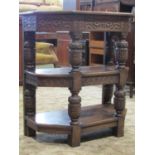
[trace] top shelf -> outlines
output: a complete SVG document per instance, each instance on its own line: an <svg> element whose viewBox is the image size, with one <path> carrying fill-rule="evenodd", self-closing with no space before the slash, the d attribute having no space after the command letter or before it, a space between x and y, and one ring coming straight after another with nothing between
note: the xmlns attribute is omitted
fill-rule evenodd
<svg viewBox="0 0 155 155"><path fill-rule="evenodd" d="M23 30L26 31L46 32L67 31L78 31L82 32L87 31L85 32L97 31L118 32L127 32L130 30L129 23L130 19L133 18L133 14L131 13L105 12L101 12L93 11L95 12L89 11L52 11L48 12L42 11L33 11L29 12L21 13L23 24Z"/></svg>

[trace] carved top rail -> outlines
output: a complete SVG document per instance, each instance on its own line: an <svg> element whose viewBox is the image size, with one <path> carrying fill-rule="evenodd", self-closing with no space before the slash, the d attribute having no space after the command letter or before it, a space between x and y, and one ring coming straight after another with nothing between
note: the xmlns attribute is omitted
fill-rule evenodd
<svg viewBox="0 0 155 155"><path fill-rule="evenodd" d="M32 11L34 12L29 12L21 13L23 24L23 30L26 31L48 32L65 31L99 31L120 32L128 32L130 29L130 23L129 25L130 20L133 16L134 15L130 13L106 12L98 12L78 11L66 11L48 12L44 12Z"/></svg>

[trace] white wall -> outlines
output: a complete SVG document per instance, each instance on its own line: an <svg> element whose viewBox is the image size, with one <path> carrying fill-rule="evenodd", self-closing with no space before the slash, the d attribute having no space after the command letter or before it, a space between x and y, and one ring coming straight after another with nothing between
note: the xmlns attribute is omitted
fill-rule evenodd
<svg viewBox="0 0 155 155"><path fill-rule="evenodd" d="M76 0L62 0L63 2L63 10L68 10L68 11L72 10L76 10Z"/></svg>

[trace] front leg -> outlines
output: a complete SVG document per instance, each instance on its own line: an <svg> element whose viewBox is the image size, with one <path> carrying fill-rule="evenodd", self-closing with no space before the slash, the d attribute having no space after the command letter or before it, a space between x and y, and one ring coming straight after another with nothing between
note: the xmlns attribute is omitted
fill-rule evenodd
<svg viewBox="0 0 155 155"><path fill-rule="evenodd" d="M116 128L114 129L116 137L120 137L124 135L124 122L126 113L125 104L125 92L124 88L127 80L128 74L128 67L125 66L128 54L128 44L126 40L125 39L127 34L122 33L121 40L117 42L118 54L117 52L118 69L120 72L120 79L118 84L116 84L116 90L114 94L115 96L114 101L114 105L116 112L116 116L118 119L118 124Z"/></svg>
<svg viewBox="0 0 155 155"><path fill-rule="evenodd" d="M36 109L36 87L35 87L31 85L27 84L26 79L26 74L25 72L26 70L33 71L35 70L35 32L33 31L24 32L24 49L23 53L24 57L23 71L24 73L23 78L24 76L23 85L23 92L24 116L24 134L25 136L29 136L34 137L36 135L36 131L30 128L27 124L26 118L29 117L35 117Z"/></svg>
<svg viewBox="0 0 155 155"><path fill-rule="evenodd" d="M68 108L68 112L71 121L70 124L72 128L71 134L68 137L69 143L70 145L75 147L80 145L81 137L81 129L79 120L81 109L81 97L78 95L81 89L81 77L80 66L82 62L82 52L83 46L81 41L82 35L82 33L80 32L70 32L71 38L72 38L72 42L70 45L70 63L72 67L72 69L70 73L70 75L72 79L70 84L70 88L71 95L68 100L69 102Z"/></svg>

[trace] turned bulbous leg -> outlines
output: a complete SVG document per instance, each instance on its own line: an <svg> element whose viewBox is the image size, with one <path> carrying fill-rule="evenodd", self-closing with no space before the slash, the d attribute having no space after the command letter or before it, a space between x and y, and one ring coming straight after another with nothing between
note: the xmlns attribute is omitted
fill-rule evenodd
<svg viewBox="0 0 155 155"><path fill-rule="evenodd" d="M77 95L73 95L75 96L70 96L68 100L69 100L68 111L68 113L71 119L71 123L72 125L77 124L78 124L78 119L80 115L81 106L80 101L81 103L81 97Z"/></svg>
<svg viewBox="0 0 155 155"><path fill-rule="evenodd" d="M83 46L81 41L82 37L82 33L80 32L70 32L70 35L72 39L72 42L69 47L70 63L72 67L70 74L70 75L72 79L70 84L70 88L71 95L68 99L69 103L68 108L68 113L71 121L70 124L72 128L71 135L70 133L68 137L69 141L69 144L72 146L78 146L80 145L81 137L81 129L79 121L80 114L81 108L81 98L78 94L81 89L81 79L80 66L82 63L82 54Z"/></svg>
<svg viewBox="0 0 155 155"><path fill-rule="evenodd" d="M123 88L121 87L116 86L117 88L114 94L115 95L114 100L114 107L116 111L116 116L118 119L118 125L114 130L116 136L119 137L124 136L124 123L126 110L125 109L125 92Z"/></svg>
<svg viewBox="0 0 155 155"><path fill-rule="evenodd" d="M124 86L125 86L128 74L128 68L125 66L127 58L128 58L128 43L125 39L127 35L126 33L122 33L121 36L121 40L117 42L116 47L117 45L117 56L118 66L117 66L120 72L120 77L119 82L116 86L116 90L114 94L115 95L114 100L114 105L116 112L116 116L118 119L118 124L116 128L114 129L116 137L120 137L124 135L124 122L126 113L125 104L125 95Z"/></svg>

